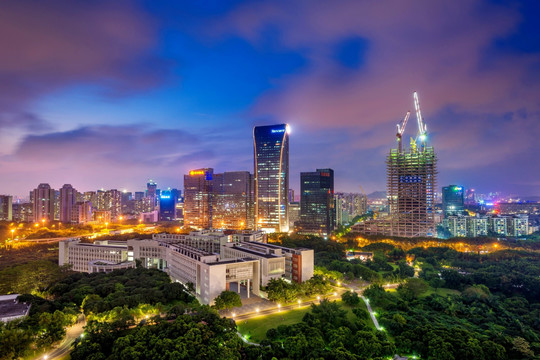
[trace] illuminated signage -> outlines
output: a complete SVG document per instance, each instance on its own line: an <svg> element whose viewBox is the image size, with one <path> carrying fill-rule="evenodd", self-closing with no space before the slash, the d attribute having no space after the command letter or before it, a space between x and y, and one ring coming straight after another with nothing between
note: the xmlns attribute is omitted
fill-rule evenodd
<svg viewBox="0 0 540 360"><path fill-rule="evenodd" d="M161 197L160 195L161 199L170 199L170 196L168 195L161 195Z"/></svg>
<svg viewBox="0 0 540 360"><path fill-rule="evenodd" d="M204 175L205 173L205 171L203 170L191 170L189 174L190 176L199 175Z"/></svg>
<svg viewBox="0 0 540 360"><path fill-rule="evenodd" d="M285 131L285 129L272 129L271 132L274 133L284 133Z"/></svg>
<svg viewBox="0 0 540 360"><path fill-rule="evenodd" d="M422 177L420 176L400 176L399 181L402 183L421 183L422 181Z"/></svg>

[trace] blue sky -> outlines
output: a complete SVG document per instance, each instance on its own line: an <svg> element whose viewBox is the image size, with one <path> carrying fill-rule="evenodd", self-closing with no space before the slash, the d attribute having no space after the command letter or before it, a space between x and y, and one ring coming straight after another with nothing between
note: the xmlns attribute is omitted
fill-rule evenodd
<svg viewBox="0 0 540 360"><path fill-rule="evenodd" d="M431 142L439 157L439 185L456 183L482 191L497 191L525 195L540 195L540 174L535 145L540 133L540 26L537 22L540 6L536 1L380 1L307 1L119 2L52 1L46 5L29 1L9 2L0 16L0 66L0 135L3 145L0 152L0 192L24 196L39 183L46 182L57 188L68 182L81 191L103 188L141 190L150 177L161 187L182 187L183 174L195 167L214 167L216 171L252 170L252 126L285 122L291 125L291 187L299 189L299 172L329 167L335 170L337 191L359 191L360 184L367 192L385 189L385 156L395 143L395 125L412 106L412 91L418 91ZM416 136L415 117L408 123L407 136Z"/></svg>

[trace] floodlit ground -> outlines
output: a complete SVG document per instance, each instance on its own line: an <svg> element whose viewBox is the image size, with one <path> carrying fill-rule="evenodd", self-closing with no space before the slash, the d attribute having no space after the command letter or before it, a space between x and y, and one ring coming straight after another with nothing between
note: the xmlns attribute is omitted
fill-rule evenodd
<svg viewBox="0 0 540 360"><path fill-rule="evenodd" d="M289 325L301 322L304 315L310 311L310 307L305 307L300 309L285 311L270 315L265 315L245 320L241 320L237 321L238 331L243 335L248 335L251 342L259 342L266 338L266 333L269 329L278 327L280 325Z"/></svg>
<svg viewBox="0 0 540 360"><path fill-rule="evenodd" d="M236 321L238 331L243 335L247 335L250 342L259 342L266 338L266 332L272 328L276 328L281 325L290 325L301 322L303 317L306 313L311 311L311 307L307 306L302 308L285 311L269 315L263 315L246 320L240 320ZM356 318L352 311L352 307L346 305L339 301L338 301L344 310L348 311L347 317L350 321L354 321ZM361 301L357 306L367 311L366 305ZM374 324L369 320L369 325L374 328L375 328Z"/></svg>

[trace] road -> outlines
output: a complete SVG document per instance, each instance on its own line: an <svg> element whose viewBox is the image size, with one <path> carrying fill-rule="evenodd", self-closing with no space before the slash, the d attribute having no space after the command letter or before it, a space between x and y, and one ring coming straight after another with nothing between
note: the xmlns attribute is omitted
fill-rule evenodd
<svg viewBox="0 0 540 360"><path fill-rule="evenodd" d="M81 321L68 329L65 337L59 345L54 350L50 350L46 353L34 358L34 360L40 360L44 359L51 360L57 360L61 359L71 352L72 348L72 343L79 337L80 337L84 330L83 328L86 324L86 321Z"/></svg>
<svg viewBox="0 0 540 360"><path fill-rule="evenodd" d="M312 304L316 304L320 302L320 300L316 299L310 299L312 300L303 301L300 303L292 304L280 307L278 306L261 310L258 312L252 312L234 316L227 316L230 318L237 320L245 320L260 316L274 314L279 312L297 309L309 306ZM333 295L322 297L321 296L321 300L324 298L331 300L337 300L341 298L341 294L348 289L339 289L336 291L337 295Z"/></svg>

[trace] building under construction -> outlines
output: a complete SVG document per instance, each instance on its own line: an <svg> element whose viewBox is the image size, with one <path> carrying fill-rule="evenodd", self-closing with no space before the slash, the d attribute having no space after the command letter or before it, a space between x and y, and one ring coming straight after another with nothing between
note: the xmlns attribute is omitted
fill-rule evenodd
<svg viewBox="0 0 540 360"><path fill-rule="evenodd" d="M408 112L402 122L397 127L397 135L398 149L391 149L386 161L387 167L387 194L390 211L390 216L382 219L370 220L354 225L352 231L368 235L375 234L404 237L432 236L436 235L433 213L436 188L436 181L437 171L436 166L437 160L433 147L426 144L427 136L426 127L422 119L417 94L414 92L414 98L419 131L416 138L412 139L408 149L403 150L402 138L410 113Z"/></svg>

